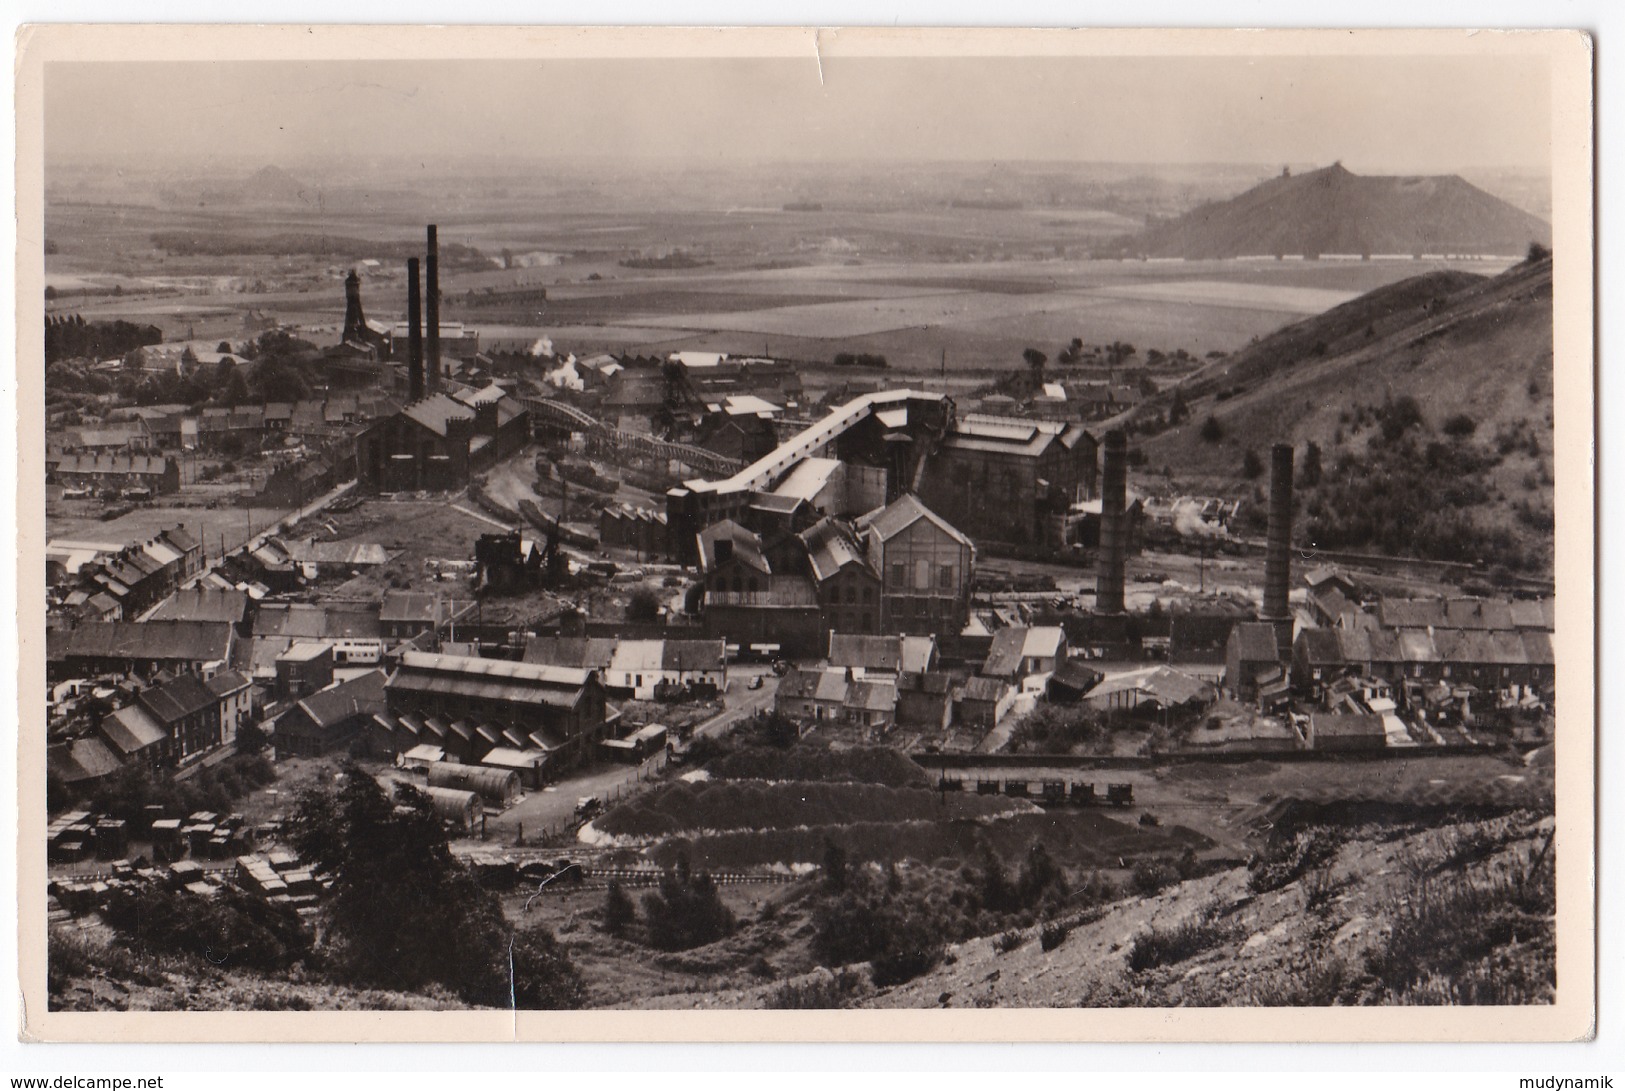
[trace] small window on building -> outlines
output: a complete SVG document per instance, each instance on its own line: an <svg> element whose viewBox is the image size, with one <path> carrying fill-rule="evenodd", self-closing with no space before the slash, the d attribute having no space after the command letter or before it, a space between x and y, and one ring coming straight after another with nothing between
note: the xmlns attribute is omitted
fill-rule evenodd
<svg viewBox="0 0 1625 1091"><path fill-rule="evenodd" d="M894 563L891 567L891 580L893 588L902 589L906 584L906 565L900 562Z"/></svg>
<svg viewBox="0 0 1625 1091"><path fill-rule="evenodd" d="M748 589L751 593L755 593L760 590L758 577L754 576L751 576L748 581Z"/></svg>
<svg viewBox="0 0 1625 1091"><path fill-rule="evenodd" d="M868 605L871 604L872 598L872 589L868 586L863 586L861 598L864 605Z"/></svg>

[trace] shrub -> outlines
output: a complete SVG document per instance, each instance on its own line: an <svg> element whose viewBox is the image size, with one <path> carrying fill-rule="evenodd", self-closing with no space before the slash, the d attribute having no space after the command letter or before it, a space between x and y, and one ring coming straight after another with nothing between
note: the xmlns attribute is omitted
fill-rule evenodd
<svg viewBox="0 0 1625 1091"><path fill-rule="evenodd" d="M907 982L935 967L943 958L945 946L939 936L924 922L909 921L894 930L887 948L880 954L871 960L871 979L876 986L882 988Z"/></svg>
<svg viewBox="0 0 1625 1091"><path fill-rule="evenodd" d="M1177 870L1165 861L1145 859L1137 862L1131 873L1131 883L1135 891L1145 896L1154 896L1178 880Z"/></svg>
<svg viewBox="0 0 1625 1091"><path fill-rule="evenodd" d="M1068 937L1070 933L1070 926L1064 922L1052 921L1045 924L1040 931L1040 945L1042 951L1049 952L1060 946Z"/></svg>
<svg viewBox="0 0 1625 1091"><path fill-rule="evenodd" d="M613 936L622 935L629 926L636 921L636 907L619 882L612 880L608 885L601 914L602 925L605 932Z"/></svg>
<svg viewBox="0 0 1625 1091"><path fill-rule="evenodd" d="M1244 453L1241 471L1243 476L1249 480L1258 478L1263 472L1264 467L1261 460L1255 450L1249 448Z"/></svg>
<svg viewBox="0 0 1625 1091"><path fill-rule="evenodd" d="M995 939L993 943L994 950L999 954L1005 954L1022 946L1028 938L1024 932L1018 929L1011 929L999 934Z"/></svg>
<svg viewBox="0 0 1625 1091"><path fill-rule="evenodd" d="M150 885L138 889L118 892L107 902L106 919L136 951L192 955L208 959L211 964L227 969L280 970L307 956L312 941L295 912L285 905L274 904L229 886L212 898Z"/></svg>
<svg viewBox="0 0 1625 1091"><path fill-rule="evenodd" d="M1549 1003L1555 984L1555 952L1552 919L1556 904L1549 840L1537 853L1526 852L1500 864L1453 876L1419 875L1389 909L1390 932L1386 942L1366 952L1366 969L1387 988L1390 1002L1489 1004Z"/></svg>
<svg viewBox="0 0 1625 1091"><path fill-rule="evenodd" d="M1249 861L1249 888L1256 894L1284 888L1311 870L1329 863L1342 843L1342 836L1336 831L1323 826L1297 832L1290 840L1278 839Z"/></svg>
<svg viewBox="0 0 1625 1091"><path fill-rule="evenodd" d="M1229 935L1229 930L1213 920L1210 911L1202 910L1192 918L1167 928L1154 928L1137 936L1129 952L1128 961L1130 970L1136 973L1186 960L1225 941Z"/></svg>
<svg viewBox="0 0 1625 1091"><path fill-rule="evenodd" d="M862 977L856 972L846 968L832 972L820 972L803 982L786 982L767 997L766 1007L776 1010L828 1010L848 1007L863 987Z"/></svg>
<svg viewBox="0 0 1625 1091"><path fill-rule="evenodd" d="M1476 430L1477 425L1473 418L1465 414L1459 413L1446 419L1441 426L1441 430L1447 435L1456 438L1466 438L1472 436Z"/></svg>
<svg viewBox="0 0 1625 1091"><path fill-rule="evenodd" d="M1199 430L1199 437L1207 443L1218 443L1223 437L1224 431L1222 426L1215 416L1209 415L1204 421Z"/></svg>
<svg viewBox="0 0 1625 1091"><path fill-rule="evenodd" d="M644 911L650 944L664 950L685 950L712 942L731 933L736 923L733 913L722 901L715 883L708 871L693 875L686 859L663 877L659 891L645 896Z"/></svg>

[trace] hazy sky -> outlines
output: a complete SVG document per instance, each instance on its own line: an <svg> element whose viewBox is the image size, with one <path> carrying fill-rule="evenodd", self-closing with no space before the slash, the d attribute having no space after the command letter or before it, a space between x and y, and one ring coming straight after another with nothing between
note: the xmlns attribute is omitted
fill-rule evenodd
<svg viewBox="0 0 1625 1091"><path fill-rule="evenodd" d="M46 73L46 156L184 159L207 155L255 165L325 154L374 155L418 150L426 156L615 157L729 159L983 160L1036 159L1141 162L1342 162L1357 172L1437 173L1479 166L1546 167L1550 153L1550 85L1544 59L1434 58L1001 58L879 59L825 58L821 69L810 55L805 59L724 60L506 60L482 62L318 62L52 63Z"/></svg>

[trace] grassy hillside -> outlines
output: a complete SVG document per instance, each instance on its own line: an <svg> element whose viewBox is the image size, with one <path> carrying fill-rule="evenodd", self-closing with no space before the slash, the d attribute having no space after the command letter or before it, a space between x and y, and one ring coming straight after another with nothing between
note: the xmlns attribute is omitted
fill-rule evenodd
<svg viewBox="0 0 1625 1091"><path fill-rule="evenodd" d="M1266 461L1270 444L1289 441L1297 450L1300 466L1312 442L1326 471L1317 485L1300 478L1300 511L1331 513L1341 526L1351 506L1394 498L1388 512L1371 512L1375 524L1318 543L1325 548L1370 548L1441 559L1475 560L1538 572L1549 569L1551 552L1552 348L1551 264L1548 259L1521 264L1492 279L1441 272L1392 285L1266 338L1204 372L1181 395L1190 413L1181 424L1139 440L1148 470L1159 477L1165 469L1179 488L1262 497L1263 476L1246 477L1247 451ZM1401 502L1425 513L1444 513L1467 530L1462 538L1443 533L1418 542L1375 525L1402 517ZM1310 524L1300 520L1298 539L1308 544Z"/></svg>
<svg viewBox="0 0 1625 1091"><path fill-rule="evenodd" d="M1455 176L1407 177L1358 176L1336 164L1321 170L1269 180L1229 200L1204 205L1171 221L1157 224L1122 244L1125 253L1190 259L1223 258L1247 255L1522 254L1530 242L1551 243L1550 225Z"/></svg>

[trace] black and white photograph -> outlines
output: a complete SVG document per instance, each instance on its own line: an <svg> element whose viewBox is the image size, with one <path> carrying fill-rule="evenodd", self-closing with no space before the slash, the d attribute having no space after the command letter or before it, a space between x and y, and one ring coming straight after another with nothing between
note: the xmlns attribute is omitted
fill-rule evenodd
<svg viewBox="0 0 1625 1091"><path fill-rule="evenodd" d="M1572 1038L1592 1020L1594 655L1590 43L1574 32L614 31L343 30L339 28L39 28L21 47L19 154L37 136L37 177L19 182L22 900L30 1024L83 1040L104 1016L309 1012L274 1033L324 1038L336 1013L490 1014L529 1037L710 1037L975 1037Z"/></svg>

